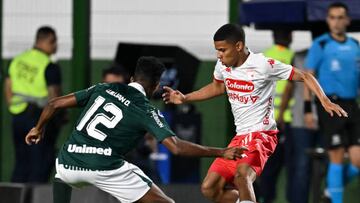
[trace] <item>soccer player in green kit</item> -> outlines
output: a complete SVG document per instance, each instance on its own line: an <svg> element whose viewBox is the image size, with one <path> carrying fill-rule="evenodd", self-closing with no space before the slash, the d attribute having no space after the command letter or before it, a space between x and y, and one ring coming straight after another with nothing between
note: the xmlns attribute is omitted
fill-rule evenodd
<svg viewBox="0 0 360 203"><path fill-rule="evenodd" d="M74 187L81 187L85 185L93 185L117 198L120 202L138 202L142 203L159 202L174 202L171 198L167 197L138 167L124 160L123 156L136 146L137 142L148 132L152 134L175 155L206 157L223 157L227 159L234 159L241 158L243 152L247 148L216 148L203 146L181 140L174 135L159 110L152 106L149 102L149 98L159 87L160 77L164 70L164 65L157 59L153 57L142 57L138 60L132 84L126 85L118 83L99 84L84 90L51 100L45 108L37 124L28 134L25 139L27 144L36 144L41 140L46 124L59 109L74 107L83 107L82 112L70 137L60 151L56 163L56 173L55 177Z"/></svg>

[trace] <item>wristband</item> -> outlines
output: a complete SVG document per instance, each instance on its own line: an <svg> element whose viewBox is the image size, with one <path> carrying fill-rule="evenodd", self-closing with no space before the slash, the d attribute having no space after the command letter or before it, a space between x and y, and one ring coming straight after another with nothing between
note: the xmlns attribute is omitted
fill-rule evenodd
<svg viewBox="0 0 360 203"><path fill-rule="evenodd" d="M305 101L304 104L304 113L311 113L312 111L312 105L311 101Z"/></svg>

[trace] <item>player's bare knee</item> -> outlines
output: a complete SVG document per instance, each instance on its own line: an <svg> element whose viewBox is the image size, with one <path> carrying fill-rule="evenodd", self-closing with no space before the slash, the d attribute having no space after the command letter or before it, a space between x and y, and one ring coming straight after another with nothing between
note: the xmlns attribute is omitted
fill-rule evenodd
<svg viewBox="0 0 360 203"><path fill-rule="evenodd" d="M242 164L237 167L237 168L235 176L235 183L240 182L240 183L245 182L252 182L254 181L256 176L254 175L255 173L248 164Z"/></svg>
<svg viewBox="0 0 360 203"><path fill-rule="evenodd" d="M215 191L213 185L205 181L204 181L201 186L201 191L204 196L210 199L213 199L215 194Z"/></svg>

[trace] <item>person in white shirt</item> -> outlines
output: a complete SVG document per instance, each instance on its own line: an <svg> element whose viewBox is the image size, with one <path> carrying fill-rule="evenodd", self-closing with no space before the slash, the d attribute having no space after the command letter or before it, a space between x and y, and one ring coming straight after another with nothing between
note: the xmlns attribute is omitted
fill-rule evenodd
<svg viewBox="0 0 360 203"><path fill-rule="evenodd" d="M245 33L241 26L234 24L225 24L217 30L214 36L214 43L217 54L218 61L215 67L213 82L198 90L185 95L180 92L169 87L164 87L163 100L167 103L180 104L190 102L205 100L227 93L234 117L236 128L236 134L231 142L228 146L244 146L248 148L243 158L234 160L227 160L219 158L215 159L208 172L202 184L202 194L213 202L226 202L255 203L256 199L252 185L256 177L260 175L267 160L274 150L277 143L277 132L276 123L274 117L274 111L273 100L275 91L275 82L278 80L292 80L304 82L316 95L321 102L324 108L330 115L347 116L347 113L338 105L331 102L325 95L314 77L310 74L302 71L289 65L286 65L276 60L266 57L262 54L256 54L249 51L245 44ZM232 184L236 187L233 189L225 189L225 184Z"/></svg>

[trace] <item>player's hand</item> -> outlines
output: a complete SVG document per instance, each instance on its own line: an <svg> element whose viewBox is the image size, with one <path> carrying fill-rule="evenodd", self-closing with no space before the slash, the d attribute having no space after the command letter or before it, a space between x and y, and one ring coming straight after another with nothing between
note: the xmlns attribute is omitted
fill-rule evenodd
<svg viewBox="0 0 360 203"><path fill-rule="evenodd" d="M324 108L330 115L332 118L334 115L334 113L338 115L340 117L348 117L348 113L344 110L338 105L332 102L328 99L326 99L323 103L322 101L322 105Z"/></svg>
<svg viewBox="0 0 360 203"><path fill-rule="evenodd" d="M224 149L223 156L223 158L230 160L234 160L243 158L244 151L248 151L249 150L245 147L232 147Z"/></svg>
<svg viewBox="0 0 360 203"><path fill-rule="evenodd" d="M171 104L169 103L176 104L180 104L184 103L185 99L185 97L181 92L177 90L173 90L173 89L167 86L164 86L163 88L165 92L165 93L162 94L163 100L166 104Z"/></svg>
<svg viewBox="0 0 360 203"><path fill-rule="evenodd" d="M306 128L311 129L316 129L316 121L313 113L311 112L307 113L305 113L304 118L304 123Z"/></svg>
<svg viewBox="0 0 360 203"><path fill-rule="evenodd" d="M42 131L41 131L36 128L32 128L28 133L25 138L25 141L28 145L35 144L33 143L38 144L42 138Z"/></svg>

